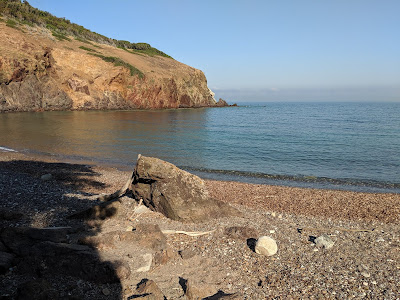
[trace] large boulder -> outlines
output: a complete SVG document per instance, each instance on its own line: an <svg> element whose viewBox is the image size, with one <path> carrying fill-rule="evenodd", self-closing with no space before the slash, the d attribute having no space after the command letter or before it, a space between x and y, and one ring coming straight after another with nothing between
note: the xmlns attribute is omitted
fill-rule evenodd
<svg viewBox="0 0 400 300"><path fill-rule="evenodd" d="M199 177L182 170L170 163L151 157L139 156L135 170L132 185L132 191L134 196L137 200L142 199L146 206L155 211L160 212L169 218L180 221L187 222L198 222L203 221L209 218L237 215L239 213L228 204L217 200L210 197L204 181Z"/></svg>

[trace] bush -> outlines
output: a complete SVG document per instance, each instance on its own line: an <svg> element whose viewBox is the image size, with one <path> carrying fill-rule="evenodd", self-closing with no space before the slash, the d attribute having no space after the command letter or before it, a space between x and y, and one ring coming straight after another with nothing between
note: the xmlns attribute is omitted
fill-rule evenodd
<svg viewBox="0 0 400 300"><path fill-rule="evenodd" d="M140 79L144 78L144 74L141 71L130 64L117 57L104 56L100 54L91 53L87 53L89 54L100 58L107 62L113 63L115 67L116 66L121 66L129 69L130 71L130 75L133 76L137 75Z"/></svg>
<svg viewBox="0 0 400 300"><path fill-rule="evenodd" d="M17 28L17 22L11 19L8 19L6 22L6 26L14 28Z"/></svg>
<svg viewBox="0 0 400 300"><path fill-rule="evenodd" d="M72 40L65 35L61 33L59 33L52 31L52 35L58 39L60 41L64 40L69 41L70 41Z"/></svg>
<svg viewBox="0 0 400 300"><path fill-rule="evenodd" d="M80 46L79 48L90 52L99 52L95 50L84 46Z"/></svg>

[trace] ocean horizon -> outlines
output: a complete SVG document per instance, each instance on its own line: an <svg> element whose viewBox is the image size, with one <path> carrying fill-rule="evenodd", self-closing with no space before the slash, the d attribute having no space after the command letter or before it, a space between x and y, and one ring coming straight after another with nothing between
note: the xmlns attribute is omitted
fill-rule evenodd
<svg viewBox="0 0 400 300"><path fill-rule="evenodd" d="M400 119L400 103L350 102L239 102L237 107L142 111L67 111L0 114L0 152L14 151L47 155L63 160L77 162L82 161L98 164L113 165L123 169L132 169L138 154L158 157L204 178L266 184L375 192L389 192L400 193Z"/></svg>

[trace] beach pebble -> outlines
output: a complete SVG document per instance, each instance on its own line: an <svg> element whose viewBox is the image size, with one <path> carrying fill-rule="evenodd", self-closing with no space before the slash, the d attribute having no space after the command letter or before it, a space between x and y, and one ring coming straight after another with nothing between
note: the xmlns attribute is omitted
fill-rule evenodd
<svg viewBox="0 0 400 300"><path fill-rule="evenodd" d="M324 234L315 239L314 243L315 243L317 247L328 249L332 248L334 244L334 242L329 236Z"/></svg>
<svg viewBox="0 0 400 300"><path fill-rule="evenodd" d="M41 180L46 181L47 181L52 179L52 175L50 174L45 174L41 176Z"/></svg>
<svg viewBox="0 0 400 300"><path fill-rule="evenodd" d="M371 276L370 273L366 272L361 272L361 275L366 278L369 278Z"/></svg>
<svg viewBox="0 0 400 300"><path fill-rule="evenodd" d="M102 293L106 296L110 295L110 290L106 288L105 287L102 291Z"/></svg>
<svg viewBox="0 0 400 300"><path fill-rule="evenodd" d="M270 237L266 236L261 236L257 241L256 245L255 246L255 252L259 254L267 256L271 256L277 253L277 249L278 250L276 241Z"/></svg>

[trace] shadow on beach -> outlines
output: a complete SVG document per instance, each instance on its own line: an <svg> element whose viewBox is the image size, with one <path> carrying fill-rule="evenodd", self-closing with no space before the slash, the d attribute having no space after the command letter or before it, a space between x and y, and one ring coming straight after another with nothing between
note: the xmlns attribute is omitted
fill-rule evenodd
<svg viewBox="0 0 400 300"><path fill-rule="evenodd" d="M0 161L0 299L122 299L122 288L115 262L101 260L98 252L93 248L80 244L77 240L97 235L100 231L100 226L77 218L68 217L98 204L93 194L86 191L104 189L105 185L94 178L100 174L93 171L92 167L85 165L23 160Z"/></svg>

